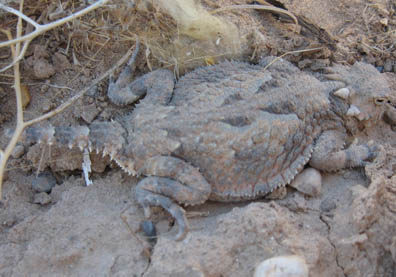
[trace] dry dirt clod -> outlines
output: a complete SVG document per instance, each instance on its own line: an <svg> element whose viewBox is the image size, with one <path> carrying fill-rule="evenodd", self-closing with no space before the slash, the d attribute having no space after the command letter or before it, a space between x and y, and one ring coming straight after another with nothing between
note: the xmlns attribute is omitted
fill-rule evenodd
<svg viewBox="0 0 396 277"><path fill-rule="evenodd" d="M87 123L91 123L96 117L100 112L101 111L97 108L95 103L92 103L92 104L85 106L84 107L83 112L82 110L81 116L84 120Z"/></svg>
<svg viewBox="0 0 396 277"><path fill-rule="evenodd" d="M54 67L57 72L61 72L65 70L73 68L71 64L65 55L59 52L58 52L54 54L53 59Z"/></svg>
<svg viewBox="0 0 396 277"><path fill-rule="evenodd" d="M39 193L44 192L49 193L54 186L55 186L57 181L56 180L52 173L49 171L45 171L47 172L40 173L36 178L35 176L32 180L32 189Z"/></svg>
<svg viewBox="0 0 396 277"><path fill-rule="evenodd" d="M46 205L52 202L52 199L50 195L49 196L46 192L42 192L34 195L33 203L42 205Z"/></svg>
<svg viewBox="0 0 396 277"><path fill-rule="evenodd" d="M56 73L54 68L47 60L43 59L37 59L39 60L35 60L34 63L33 67L34 77L38 79L47 79Z"/></svg>

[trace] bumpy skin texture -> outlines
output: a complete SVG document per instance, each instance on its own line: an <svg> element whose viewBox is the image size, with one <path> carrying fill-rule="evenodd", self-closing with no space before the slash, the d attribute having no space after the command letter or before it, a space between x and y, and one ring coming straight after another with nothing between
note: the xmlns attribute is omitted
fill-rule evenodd
<svg viewBox="0 0 396 277"><path fill-rule="evenodd" d="M382 76L370 65L358 63L351 67L338 65L329 69L329 74L320 76L321 80L301 71L286 61L280 60L266 67L273 58L269 56L258 65L235 62L227 62L213 66L200 68L186 75L175 85L171 71L161 70L152 72L128 84L120 80L110 86L109 99L120 105L129 104L141 99L131 114L112 122L97 122L88 127L50 128L37 130L33 128L27 131L27 138L48 143L60 143L107 153L127 172L145 176L136 187L136 197L149 217L151 206L161 206L174 216L179 226L178 240L183 238L189 228L182 208L177 204L194 205L210 200L229 201L255 199L291 182L307 163L320 170L336 170L347 167L362 166L376 156L376 146L356 145L343 149L347 134L366 127L382 119L385 113L396 114L395 103L390 100L391 92Z"/></svg>

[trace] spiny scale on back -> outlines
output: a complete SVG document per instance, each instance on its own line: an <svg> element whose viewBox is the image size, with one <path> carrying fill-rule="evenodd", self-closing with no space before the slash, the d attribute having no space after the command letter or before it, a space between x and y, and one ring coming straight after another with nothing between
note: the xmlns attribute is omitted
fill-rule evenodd
<svg viewBox="0 0 396 277"><path fill-rule="evenodd" d="M371 66L359 63L352 67L334 66L329 80L322 81L300 70L288 62L281 59L265 70L265 66L274 58L268 56L258 65L235 62L226 62L212 66L199 68L181 78L174 88L173 74L166 70L153 71L125 86L119 86L121 80L110 86L109 97L112 102L125 106L141 99L131 114L112 122L94 122L88 127L62 127L43 129L28 129L26 137L31 140L75 146L109 154L127 173L148 176L139 183L136 189L137 200L144 207L147 217L151 205L161 205L175 217L179 225L178 239L184 237L188 228L183 209L172 201L191 205L203 203L208 199L230 201L257 198L291 182L309 161L312 166L322 170L334 170L351 166L360 166L375 156L375 148L365 145L342 149L347 131L346 120L360 126L371 120L379 120L385 112L395 112L395 104L389 100L390 90L378 72ZM384 105L376 105L375 99L385 99Z"/></svg>

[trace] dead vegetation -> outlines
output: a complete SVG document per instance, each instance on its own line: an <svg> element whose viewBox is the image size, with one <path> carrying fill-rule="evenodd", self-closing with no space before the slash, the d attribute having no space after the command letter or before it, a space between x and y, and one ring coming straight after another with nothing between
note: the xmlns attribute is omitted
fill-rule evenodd
<svg viewBox="0 0 396 277"><path fill-rule="evenodd" d="M78 94L67 101L56 109L32 120L25 121L24 117L20 68L20 62L27 50L31 41L36 37L47 31L55 28L60 25L67 23L105 4L109 0L101 0L80 11L51 23L42 25L37 23L33 20L23 14L23 9L24 1L22 0L20 3L19 11L1 4L0 3L0 8L17 16L18 18L16 29L16 35L14 39L10 30L2 29L0 30L7 36L8 41L0 43L0 47L4 47L9 46L11 49L13 62L1 69L1 72L6 71L8 68L13 67L14 88L15 92L17 109L15 130L7 146L4 150L0 149L0 198L2 194L1 192L3 177L7 162L11 154L22 134L25 128L40 121L44 120L62 111L83 95L88 89L82 91ZM35 28L35 30L24 35L23 34L23 25L22 20L24 20Z"/></svg>

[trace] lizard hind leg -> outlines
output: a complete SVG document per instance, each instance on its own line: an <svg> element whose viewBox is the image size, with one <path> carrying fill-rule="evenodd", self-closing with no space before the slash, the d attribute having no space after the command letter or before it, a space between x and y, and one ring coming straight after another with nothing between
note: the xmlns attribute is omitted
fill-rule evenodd
<svg viewBox="0 0 396 277"><path fill-rule="evenodd" d="M173 187L182 186L181 184L173 180L168 178L158 177L147 177L140 181L136 189L136 198L140 205L143 207L146 219L151 216L150 209L151 206L161 206L165 210L171 214L176 221L178 225L178 232L175 239L179 240L183 240L188 231L188 222L186 218L184 209L172 201L170 197L162 195L161 191L162 192L167 190L171 191Z"/></svg>
<svg viewBox="0 0 396 277"><path fill-rule="evenodd" d="M141 173L151 176L143 179L139 182L135 190L136 198L140 205L144 208L146 217L150 217L150 206L161 206L174 217L178 225L179 230L176 236L176 240L182 240L188 232L188 224L184 210L180 205L176 204L176 202L188 205L194 205L203 203L208 199L211 191L210 186L196 168L185 162L177 158L166 156L160 156L147 159Z"/></svg>

